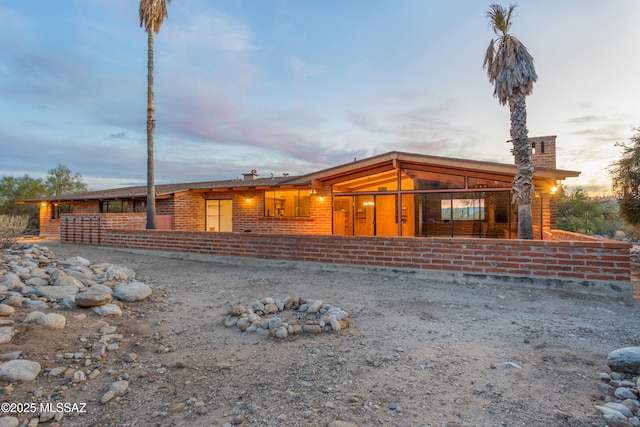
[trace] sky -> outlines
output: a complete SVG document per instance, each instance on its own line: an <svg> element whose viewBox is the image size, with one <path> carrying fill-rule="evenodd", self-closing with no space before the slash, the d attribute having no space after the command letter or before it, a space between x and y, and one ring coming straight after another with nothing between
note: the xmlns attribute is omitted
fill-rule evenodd
<svg viewBox="0 0 640 427"><path fill-rule="evenodd" d="M486 16L490 3L476 0L171 0L167 17L155 39L155 184L234 179L255 168L261 177L304 174L394 150L421 154L510 163L509 108L499 104L482 66L485 50L494 35ZM59 163L78 173L91 190L146 184L147 35L140 26L138 0L0 0L0 176L44 178ZM582 172L579 178L565 180L564 185L600 196L610 191L609 167L623 152L615 143L628 143L640 125L640 0L520 0L510 28L534 57L538 79L527 101L529 137L557 135L557 168Z"/></svg>

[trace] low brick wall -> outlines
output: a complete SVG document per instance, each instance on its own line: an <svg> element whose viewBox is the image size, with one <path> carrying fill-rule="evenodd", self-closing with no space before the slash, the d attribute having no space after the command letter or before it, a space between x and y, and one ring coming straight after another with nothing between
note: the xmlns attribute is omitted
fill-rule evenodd
<svg viewBox="0 0 640 427"><path fill-rule="evenodd" d="M160 251L179 257L183 254L246 258L318 263L324 266L355 266L385 270L399 270L426 275L429 279L460 283L505 283L628 299L632 299L632 289L630 281L630 244L608 240L590 238L586 240L527 240L509 239L385 237L316 235L290 235L259 233L219 233L153 230L144 230L144 213L125 220L121 214L107 214L81 217L67 216L61 219L61 242L136 250ZM554 233L555 238L562 238L564 233Z"/></svg>

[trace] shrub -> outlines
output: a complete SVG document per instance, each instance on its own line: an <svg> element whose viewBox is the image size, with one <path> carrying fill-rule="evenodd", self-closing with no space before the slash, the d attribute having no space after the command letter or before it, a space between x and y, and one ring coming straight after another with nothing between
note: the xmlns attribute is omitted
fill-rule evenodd
<svg viewBox="0 0 640 427"><path fill-rule="evenodd" d="M11 216L7 215L0 215L0 248L5 249L11 247L20 237L26 229L29 222L29 217L26 215Z"/></svg>

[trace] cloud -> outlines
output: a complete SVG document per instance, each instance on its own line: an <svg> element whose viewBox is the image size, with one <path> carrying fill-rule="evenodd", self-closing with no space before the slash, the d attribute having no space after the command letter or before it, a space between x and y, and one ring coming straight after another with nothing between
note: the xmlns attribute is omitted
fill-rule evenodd
<svg viewBox="0 0 640 427"><path fill-rule="evenodd" d="M305 79L312 76L321 74L325 71L324 67L317 65L312 65L294 55L289 58L289 64L295 78L300 79Z"/></svg>
<svg viewBox="0 0 640 427"><path fill-rule="evenodd" d="M250 52L256 49L252 42L253 34L249 28L242 22L235 20L221 12L211 13L199 13L195 15L184 9L178 9L178 13L185 14L186 25L171 25L169 21L161 30L163 34L163 39L174 50L197 47L202 47L229 52L238 53Z"/></svg>

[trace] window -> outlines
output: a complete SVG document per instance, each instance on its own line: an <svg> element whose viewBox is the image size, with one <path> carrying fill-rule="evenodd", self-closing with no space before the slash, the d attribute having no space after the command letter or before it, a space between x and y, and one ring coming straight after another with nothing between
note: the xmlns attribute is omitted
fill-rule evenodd
<svg viewBox="0 0 640 427"><path fill-rule="evenodd" d="M456 175L408 169L404 169L402 176L402 190L430 190L453 189L465 189L465 177Z"/></svg>
<svg viewBox="0 0 640 427"><path fill-rule="evenodd" d="M51 218L54 219L59 219L61 214L68 214L72 213L73 209L73 205L71 204L54 204L54 205L51 212Z"/></svg>
<svg viewBox="0 0 640 427"><path fill-rule="evenodd" d="M119 200L112 201L106 201L100 202L100 213L123 213L127 212L127 208L128 204L127 201Z"/></svg>
<svg viewBox="0 0 640 427"><path fill-rule="evenodd" d="M267 217L310 217L310 197L308 189L293 189L291 190L267 190L264 194L264 215Z"/></svg>
<svg viewBox="0 0 640 427"><path fill-rule="evenodd" d="M144 200L134 200L133 203L133 211L136 212L146 212L146 201Z"/></svg>

